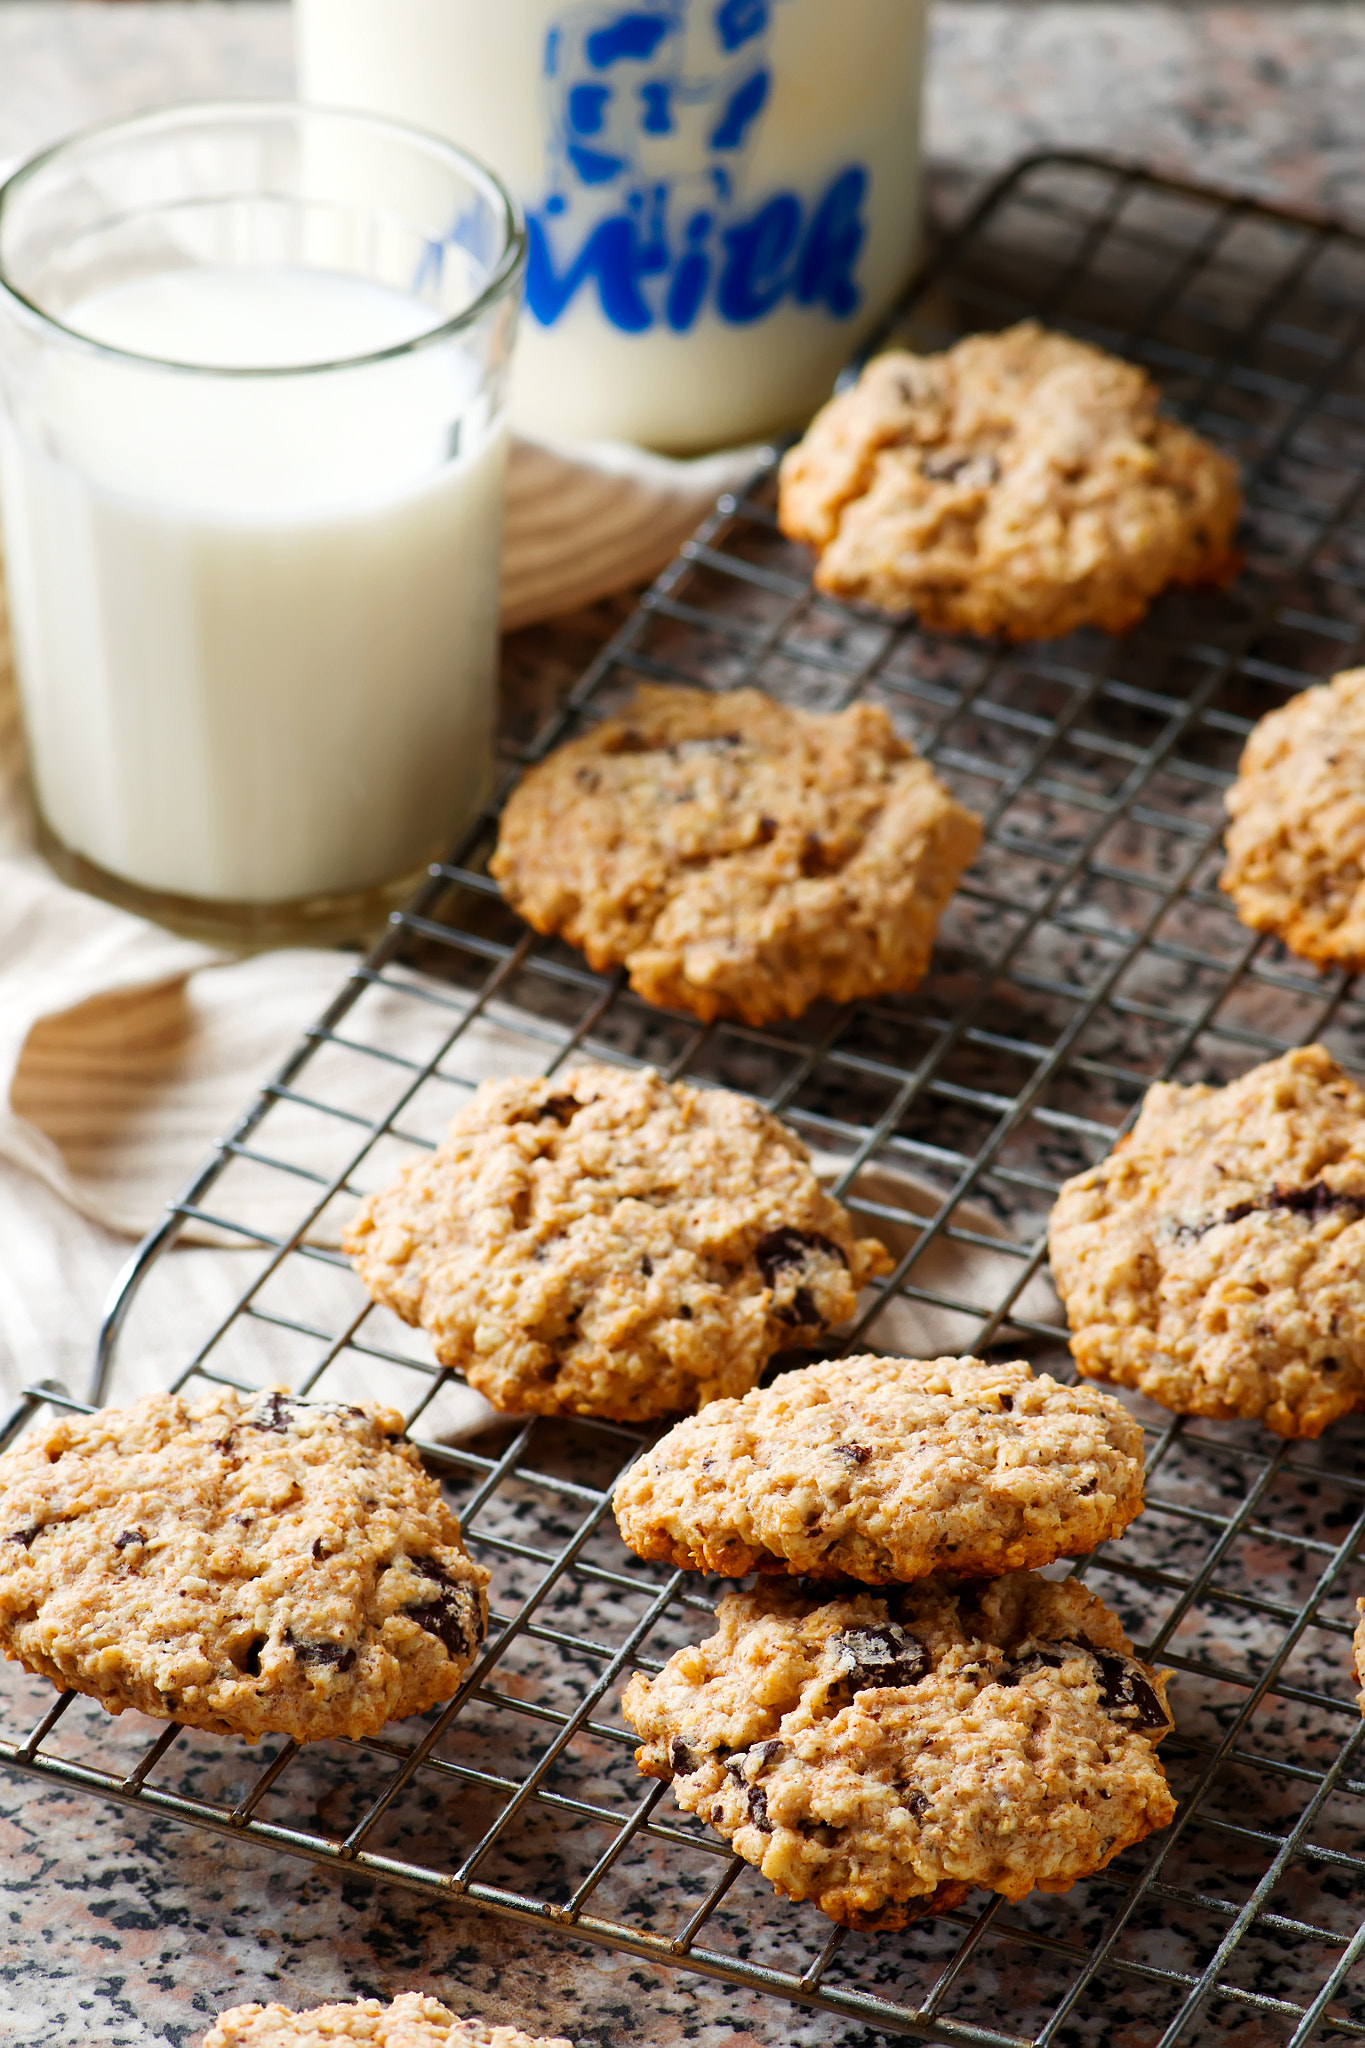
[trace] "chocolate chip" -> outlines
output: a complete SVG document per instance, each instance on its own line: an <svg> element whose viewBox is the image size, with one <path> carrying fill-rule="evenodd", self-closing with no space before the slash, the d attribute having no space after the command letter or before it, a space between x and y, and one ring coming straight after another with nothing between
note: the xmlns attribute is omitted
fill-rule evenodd
<svg viewBox="0 0 1365 2048"><path fill-rule="evenodd" d="M847 1630L831 1638L832 1645L841 1656L851 1660L851 1667L841 1675L841 1684L855 1694L865 1689L906 1687L916 1684L928 1674L930 1666L928 1655L922 1643L897 1623L890 1623L874 1628Z"/></svg>
<svg viewBox="0 0 1365 2048"><path fill-rule="evenodd" d="M1012 1412L1014 1404L1014 1398L1012 1394L1008 1392L1003 1392L999 1397L999 1404L1001 1409L1005 1412Z"/></svg>
<svg viewBox="0 0 1365 2048"><path fill-rule="evenodd" d="M962 484L968 487L985 488L999 481L1001 469L991 455L940 450L926 453L920 463L921 472L928 480Z"/></svg>
<svg viewBox="0 0 1365 2048"><path fill-rule="evenodd" d="M1070 1658L1084 1656L1097 1666L1098 1703L1104 1711L1141 1729L1166 1728L1170 1720L1142 1667L1134 1660L1099 1648L1083 1640L1062 1641L1032 1650L1001 1673L999 1683L1011 1687L1031 1672L1044 1668L1059 1669Z"/></svg>
<svg viewBox="0 0 1365 2048"><path fill-rule="evenodd" d="M261 1673L261 1665L260 1654L269 1639L265 1636L259 1635L253 1638L246 1651L241 1667L248 1676L259 1677Z"/></svg>
<svg viewBox="0 0 1365 2048"><path fill-rule="evenodd" d="M536 1121L552 1118L563 1127L567 1127L579 1110L584 1106L571 1094L560 1094L547 1099L538 1109L535 1114Z"/></svg>
<svg viewBox="0 0 1365 2048"><path fill-rule="evenodd" d="M671 1741L669 1755L671 1769L675 1776L688 1776L699 1768L700 1760L680 1737L674 1736Z"/></svg>
<svg viewBox="0 0 1365 2048"><path fill-rule="evenodd" d="M356 1661L355 1649L330 1641L302 1641L295 1637L291 1630L286 1627L283 1639L301 1665L334 1668L340 1672L346 1672L353 1668Z"/></svg>
<svg viewBox="0 0 1365 2048"><path fill-rule="evenodd" d="M654 1272L654 1267L651 1259L648 1255L644 1255L641 1260L640 1265L640 1271L643 1276L647 1278L652 1277Z"/></svg>
<svg viewBox="0 0 1365 2048"><path fill-rule="evenodd" d="M859 1466L869 1461L873 1454L869 1448L850 1442L840 1442L831 1447L833 1454L844 1459L851 1464Z"/></svg>
<svg viewBox="0 0 1365 2048"><path fill-rule="evenodd" d="M322 1537L314 1538L311 1548L311 1555L315 1561L322 1561L330 1554Z"/></svg>
<svg viewBox="0 0 1365 2048"><path fill-rule="evenodd" d="M724 1769L735 1781L741 1783L757 1778L786 1752L781 1740L771 1739L750 1748L733 1751L725 1758Z"/></svg>
<svg viewBox="0 0 1365 2048"><path fill-rule="evenodd" d="M433 1558L414 1558L409 1561L423 1579L433 1582L442 1589L437 1598L406 1607L403 1611L421 1627L443 1643L452 1657L468 1657L477 1647L483 1634L476 1602L467 1584L452 1577L445 1567Z"/></svg>
<svg viewBox="0 0 1365 2048"><path fill-rule="evenodd" d="M1333 1357L1326 1357L1319 1362L1320 1370L1326 1373L1333 1373L1340 1369L1338 1360Z"/></svg>
<svg viewBox="0 0 1365 2048"><path fill-rule="evenodd" d="M902 1803L917 1821L921 1819L930 1811L931 1803L924 1793L917 1789L910 1789L904 1795Z"/></svg>
<svg viewBox="0 0 1365 2048"><path fill-rule="evenodd" d="M299 1405L273 1388L256 1401L246 1415L241 1418L243 1424L264 1432L287 1434Z"/></svg>
<svg viewBox="0 0 1365 2048"><path fill-rule="evenodd" d="M132 1545L143 1545L148 1540L144 1532L138 1529L124 1529L115 1541L115 1548L120 1551Z"/></svg>
<svg viewBox="0 0 1365 2048"><path fill-rule="evenodd" d="M1097 1492L1098 1484L1097 1477L1093 1476L1077 1489L1079 1496L1084 1497L1092 1496Z"/></svg>
<svg viewBox="0 0 1365 2048"><path fill-rule="evenodd" d="M841 1838L841 1831L833 1825L821 1822L811 1816L800 1820L797 1824L799 1832L805 1839L814 1841L821 1846L831 1848L837 1845Z"/></svg>
<svg viewBox="0 0 1365 2048"><path fill-rule="evenodd" d="M774 1311L777 1320L791 1327L812 1328L823 1330L826 1326L810 1289L803 1284L797 1287L789 1304Z"/></svg>
<svg viewBox="0 0 1365 2048"><path fill-rule="evenodd" d="M680 1304L677 1312L680 1319L685 1321L689 1321L693 1320L693 1311L690 1305L686 1303Z"/></svg>
<svg viewBox="0 0 1365 2048"><path fill-rule="evenodd" d="M1292 1190L1275 1189L1266 1205L1270 1210L1282 1210L1306 1216L1314 1221L1337 1210L1349 1210L1358 1217L1365 1214L1365 1197L1331 1189L1320 1181L1302 1189Z"/></svg>
<svg viewBox="0 0 1365 2048"><path fill-rule="evenodd" d="M747 1798L748 1814L751 1823L765 1832L772 1832L772 1825L769 1817L766 1796L762 1788L752 1784L748 1787Z"/></svg>
<svg viewBox="0 0 1365 2048"><path fill-rule="evenodd" d="M1276 1187L1264 1198L1244 1200L1232 1205L1219 1216L1197 1223L1177 1222L1173 1234L1178 1242L1197 1241L1210 1231L1222 1225L1234 1224L1257 1212L1286 1212L1303 1216L1313 1223L1338 1210L1348 1211L1358 1218L1365 1215L1365 1196L1333 1190L1320 1181L1303 1188L1286 1190Z"/></svg>
<svg viewBox="0 0 1365 2048"><path fill-rule="evenodd" d="M1002 1670L997 1682L1006 1687L1015 1687L1023 1677L1042 1669L1060 1669L1068 1656L1076 1654L1076 1645L1064 1645L1055 1650L1034 1649Z"/></svg>
<svg viewBox="0 0 1365 2048"><path fill-rule="evenodd" d="M4 1540L8 1542L18 1544L26 1549L30 1548L37 1535L41 1533L43 1525L33 1525L28 1527L18 1529L7 1536Z"/></svg>
<svg viewBox="0 0 1365 2048"><path fill-rule="evenodd" d="M841 1249L829 1239L817 1233L801 1231L792 1227L781 1227L764 1234L754 1247L754 1255L764 1279L769 1286L775 1286L778 1276L786 1267L805 1265L812 1251L835 1257L847 1267L847 1260Z"/></svg>
<svg viewBox="0 0 1365 2048"><path fill-rule="evenodd" d="M1142 1668L1136 1661L1112 1652L1092 1648L1091 1653L1100 1667L1101 1679L1099 1704L1107 1713L1130 1722L1139 1729L1165 1728L1170 1720L1158 1696Z"/></svg>

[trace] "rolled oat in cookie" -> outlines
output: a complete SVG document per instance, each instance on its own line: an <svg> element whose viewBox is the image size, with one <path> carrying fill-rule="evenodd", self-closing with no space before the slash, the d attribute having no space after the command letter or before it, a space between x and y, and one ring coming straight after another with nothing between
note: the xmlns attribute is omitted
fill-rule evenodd
<svg viewBox="0 0 1365 2048"><path fill-rule="evenodd" d="M1057 1583L1023 1572L965 1589L935 1578L899 1589L827 1593L770 1580L719 1602L716 1635L675 1655L655 1679L637 1673L623 1696L623 1715L643 1740L635 1758L644 1773L670 1781L678 1803L717 1830L785 1896L812 1901L832 1919L855 1929L891 1929L957 1905L977 1885L1018 1901L1033 1890L1062 1892L1171 1819L1176 1808L1154 1747L1170 1729L1164 1677L1137 1660L1115 1616L1075 1580Z"/></svg>
<svg viewBox="0 0 1365 2048"><path fill-rule="evenodd" d="M783 532L817 550L817 586L898 613L914 612L927 628L1023 640L1051 638L1090 623L1117 632L1133 625L1167 584L1226 583L1238 567L1232 541L1241 506L1235 466L1203 439L1158 412L1158 392L1143 369L1027 321L1001 333L972 336L939 356L892 352L870 361L855 386L829 402L782 464L779 517Z"/></svg>
<svg viewBox="0 0 1365 2048"><path fill-rule="evenodd" d="M173 1395L151 1395L129 1407L58 1419L0 1457L0 1648L28 1670L98 1699L113 1714L128 1708L220 1733L287 1734L299 1741L364 1735L452 1696L485 1635L488 1573L463 1550L458 1519L402 1434L402 1417L390 1410L299 1400L278 1387L253 1398L225 1388L192 1403Z"/></svg>
<svg viewBox="0 0 1365 2048"><path fill-rule="evenodd" d="M505 808L491 869L509 903L538 931L561 934L601 973L623 965L643 999L710 1019L736 1016L754 1024L798 1016L820 998L842 1001L913 988L927 970L939 918L980 841L980 826L897 734L884 707L861 701L831 716L792 710L751 688L717 695L694 689L643 686L628 712L563 745L526 775Z"/></svg>
<svg viewBox="0 0 1365 2048"><path fill-rule="evenodd" d="M1226 1087L1157 1085L1149 1089L1136 1124L1104 1161L1063 1185L1048 1227L1052 1270L1070 1322L1073 1354L1082 1373L1138 1389L1175 1412L1226 1419L1257 1418L1282 1437L1316 1437L1334 1419L1365 1405L1365 1095L1321 1046L1309 1046L1257 1067Z"/></svg>
<svg viewBox="0 0 1365 2048"><path fill-rule="evenodd" d="M375 1999L325 2005L294 2013L278 2003L241 2005L221 2014L204 2039L202 2048L328 2048L331 2043L366 2043L371 2048L573 2048L565 2037L532 2037L511 2024L457 2017L435 1998L416 1993L404 1993L385 2006Z"/></svg>
<svg viewBox="0 0 1365 2048"><path fill-rule="evenodd" d="M855 1238L847 1212L820 1188L802 1142L759 1105L737 1094L664 1081L656 1071L585 1066L544 1079L486 1080L454 1119L441 1146L364 1204L342 1240L371 1295L428 1332L437 1356L503 1411L586 1414L636 1421L679 1412L752 1387L773 1352L815 1339L853 1314L859 1285L892 1264L879 1240Z"/></svg>
<svg viewBox="0 0 1365 2048"><path fill-rule="evenodd" d="M1143 1506L1143 1431L1118 1401L1089 1387L1067 1387L1023 1364L949 1358L927 1361L860 1356L794 1370L738 1400L717 1401L671 1430L619 1481L613 1505L623 1539L639 1556L739 1578L753 1570L894 1584L943 1571L968 1578L1021 1570L1087 1551L1123 1530Z"/></svg>
<svg viewBox="0 0 1365 2048"><path fill-rule="evenodd" d="M1227 790L1227 861L1219 884L1233 898L1240 920L1251 929L1273 933L1295 954L1323 965L1339 965L1355 971L1365 965L1365 668L1339 673L1328 686L1306 690L1260 720L1246 742L1235 783Z"/></svg>

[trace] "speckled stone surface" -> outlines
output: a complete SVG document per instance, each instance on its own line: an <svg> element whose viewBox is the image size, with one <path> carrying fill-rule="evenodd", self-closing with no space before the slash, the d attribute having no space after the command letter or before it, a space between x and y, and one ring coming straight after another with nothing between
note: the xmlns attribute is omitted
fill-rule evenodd
<svg viewBox="0 0 1365 2048"><path fill-rule="evenodd" d="M265 1851L0 1775L0 2042L7 2048L192 2048L218 2008L256 1997L300 2005L427 1985L458 2011L507 2013L528 2029L612 2048L692 2042L715 2048L869 2048L873 2037L858 2024L820 2017L452 1906L438 1905ZM1183 173L1365 218L1365 154L1359 146L1359 110L1365 90L1365 4L1162 6L1146 0L937 0L928 126L934 209L948 219L987 175L1027 149L1056 144L1109 148ZM80 125L172 97L287 92L291 81L287 12L271 0L123 0L0 0L0 159L20 155ZM81 1381L103 1285L127 1252L110 1237L80 1274L30 1275L31 1325L12 1314L4 1332L16 1355ZM537 628L508 642L504 673L521 724L579 667L620 611L606 604L568 628ZM1041 1967L1024 1950L1011 1983L980 1982L991 2024ZM112 1732L91 1720L90 1732L134 1756L150 1725L125 1720ZM1233 2037L1242 2048L1285 2038L1280 2024L1247 2017ZM318 1775L323 1825L335 1825L336 1783ZM1168 1929L1150 1960L1178 1964L1186 1957ZM1048 1926L1074 1933L1071 1902L1050 1902ZM10 1176L0 1202L48 1199ZM1127 2048L1157 2037L1142 2026L1121 2035ZM758 1895L736 1890L735 1916ZM34 1714L51 1694L34 1687Z"/></svg>

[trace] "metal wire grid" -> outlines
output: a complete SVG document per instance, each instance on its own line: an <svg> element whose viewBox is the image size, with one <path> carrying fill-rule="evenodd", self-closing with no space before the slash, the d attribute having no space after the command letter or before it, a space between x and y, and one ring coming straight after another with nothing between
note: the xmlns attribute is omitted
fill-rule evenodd
<svg viewBox="0 0 1365 2048"><path fill-rule="evenodd" d="M367 1303L335 1246L336 1219L438 1131L488 1063L549 1069L579 1052L748 1089L844 1162L845 1197L864 1222L897 1228L907 1248L846 1341L875 1348L881 1319L913 1306L937 1349L1007 1343L1066 1376L1062 1333L1037 1284L1046 1212L1060 1179L1105 1151L1153 1078L1222 1078L1313 1037L1365 1067L1365 1004L1341 975L1316 976L1238 926L1216 888L1222 793L1252 719L1350 660L1365 631L1364 241L1335 228L1075 156L1023 164L992 194L909 306L908 330L924 346L1033 312L1148 363L1180 411L1242 458L1250 493L1248 569L1234 593L1167 597L1139 633L1016 651L928 638L811 595L804 563L775 533L770 473L719 508L519 758L617 705L640 676L721 688L752 682L806 706L881 700L987 823L987 844L945 920L932 973L914 997L821 1011L780 1029L710 1026L650 1009L508 915L485 873L491 819L432 876L134 1260L106 1329L92 1398L101 1399L117 1341L133 1356L144 1281L170 1287L176 1237L211 1232L242 1269L230 1305L189 1348L179 1385L195 1379L401 1399L424 1453L457 1495L470 1546L493 1566L495 1616L485 1652L448 1708L365 1744L276 1745L264 1766L242 1747L59 1698L33 1720L46 1689L8 1677L0 1760L30 1774L425 1892L441 1894L833 2013L882 2033L977 2044L1361 2039L1365 1770L1348 1656L1354 1592L1365 1590L1365 1429L1351 1420L1318 1445L1284 1445L1249 1427L1187 1423L1135 1401L1149 1436L1149 1511L1082 1567L1143 1648L1175 1671L1178 1732L1164 1752L1182 1805L1174 1826L1063 1897L975 1906L892 1937L850 1936L787 1902L635 1772L615 1701L624 1679L702 1632L711 1585L628 1560L609 1518L610 1487L641 1439L614 1424L529 1421L439 1443L450 1385L419 1338ZM41 1387L25 1396L0 1435L8 1443L41 1408L85 1405ZM974 1257L1013 1260L1014 1279L982 1298Z"/></svg>

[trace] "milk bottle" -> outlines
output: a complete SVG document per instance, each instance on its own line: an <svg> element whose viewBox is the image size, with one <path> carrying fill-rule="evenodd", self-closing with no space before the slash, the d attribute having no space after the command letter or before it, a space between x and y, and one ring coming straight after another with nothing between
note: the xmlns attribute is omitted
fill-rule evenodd
<svg viewBox="0 0 1365 2048"><path fill-rule="evenodd" d="M745 439L804 417L825 395L841 363L892 301L915 257L919 195L919 118L926 0L495 0L295 0L301 90L304 98L382 111L443 134L489 160L525 205L529 238L526 308L514 371L512 419L525 432L549 438L620 438L678 452Z"/></svg>

